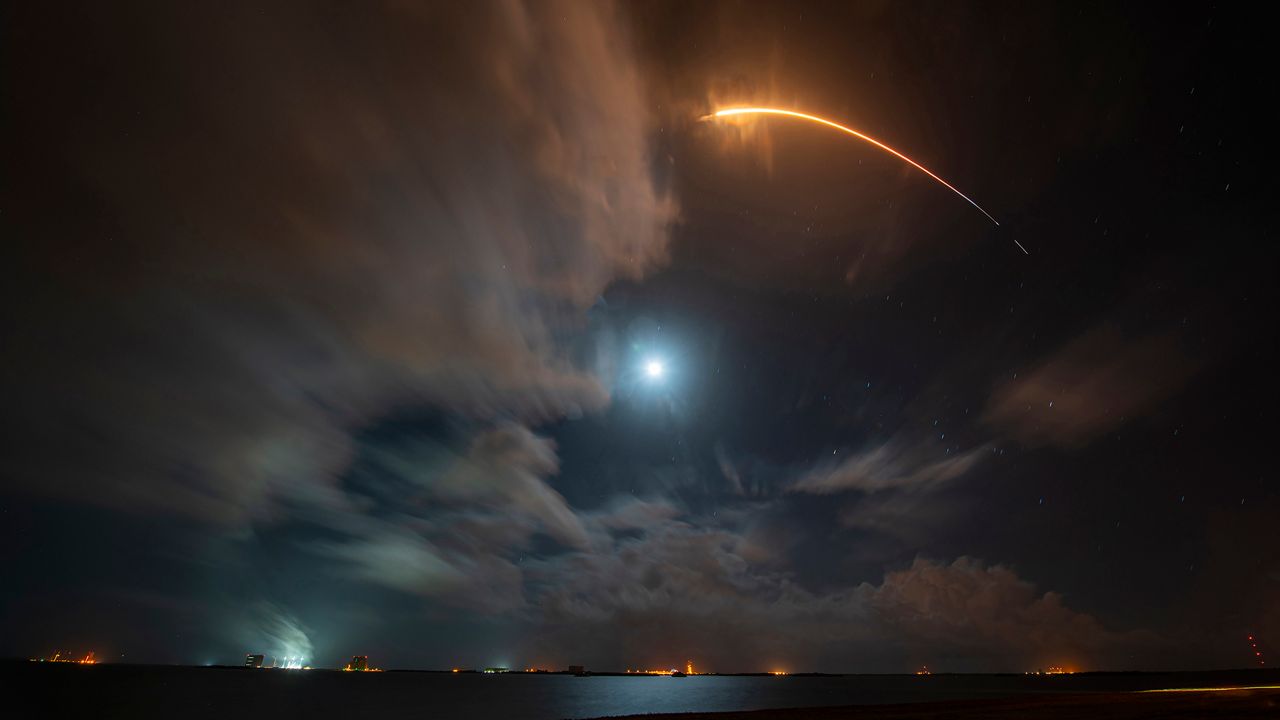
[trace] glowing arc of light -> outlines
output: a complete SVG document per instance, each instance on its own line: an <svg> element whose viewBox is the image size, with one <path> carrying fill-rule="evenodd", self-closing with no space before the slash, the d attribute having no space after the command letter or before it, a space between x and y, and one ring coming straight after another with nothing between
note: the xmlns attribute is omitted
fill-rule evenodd
<svg viewBox="0 0 1280 720"><path fill-rule="evenodd" d="M715 119L743 115L769 115L789 117L817 123L840 131L867 142L893 155L921 171L959 196L981 212L997 226L1001 225L994 217L974 201L955 187L913 159L884 143L854 129L814 115L786 109L759 107L726 108L715 112L703 119Z"/></svg>

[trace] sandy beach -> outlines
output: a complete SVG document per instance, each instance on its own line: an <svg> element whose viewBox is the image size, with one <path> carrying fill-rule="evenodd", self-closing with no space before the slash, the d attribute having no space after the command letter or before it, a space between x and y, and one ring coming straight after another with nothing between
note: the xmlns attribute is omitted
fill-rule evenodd
<svg viewBox="0 0 1280 720"><path fill-rule="evenodd" d="M630 718L685 720L916 720L925 718L955 720L1012 720L1016 718L1032 718L1044 720L1063 720L1088 717L1092 720L1170 720L1186 718L1231 718L1235 719L1280 718L1280 687L1254 689L1168 692L1091 693L1083 694L1028 696L989 700L954 701L871 706L782 709L739 712L624 716Z"/></svg>

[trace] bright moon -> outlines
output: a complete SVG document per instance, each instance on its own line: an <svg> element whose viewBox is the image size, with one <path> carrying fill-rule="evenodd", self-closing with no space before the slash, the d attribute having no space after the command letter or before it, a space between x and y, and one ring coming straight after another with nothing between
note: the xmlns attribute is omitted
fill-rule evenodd
<svg viewBox="0 0 1280 720"><path fill-rule="evenodd" d="M645 369L647 375L651 378L657 378L661 377L664 371L664 368L661 362L656 360L652 360L647 363Z"/></svg>

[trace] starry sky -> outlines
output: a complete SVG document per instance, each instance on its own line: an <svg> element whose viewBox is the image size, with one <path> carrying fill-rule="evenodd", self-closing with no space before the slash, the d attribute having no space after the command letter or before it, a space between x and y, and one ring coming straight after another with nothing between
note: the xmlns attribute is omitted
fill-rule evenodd
<svg viewBox="0 0 1280 720"><path fill-rule="evenodd" d="M382 667L667 667L692 658L705 671L851 671L1220 668L1254 665L1246 633L1280 652L1280 496L1274 468L1276 258L1268 176L1269 39L1243 9L1126 7L1108 3L507 3L12 3L3 10L3 294L0 655L26 657L64 649L124 662L237 663L250 651L334 666L358 652ZM701 123L703 114L734 104L789 107L833 118L892 144L946 178L1000 220L1000 227L926 176L868 144L795 120Z"/></svg>

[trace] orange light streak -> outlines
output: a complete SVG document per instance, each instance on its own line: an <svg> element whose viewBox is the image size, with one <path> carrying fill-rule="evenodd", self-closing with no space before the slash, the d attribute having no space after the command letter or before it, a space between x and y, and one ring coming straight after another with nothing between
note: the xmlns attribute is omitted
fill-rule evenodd
<svg viewBox="0 0 1280 720"><path fill-rule="evenodd" d="M1257 690L1280 690L1280 685L1258 685L1254 686L1234 686L1212 687L1155 689L1136 691L1142 693L1162 693L1223 692Z"/></svg>
<svg viewBox="0 0 1280 720"><path fill-rule="evenodd" d="M767 115L780 116L804 120L820 124L840 131L869 143L897 157L924 173L962 198L981 212L996 225L1001 225L994 217L974 201L955 187L913 159L884 143L854 129L824 118L792 110L761 107L742 107L719 110L701 119L708 120L747 115Z"/></svg>

